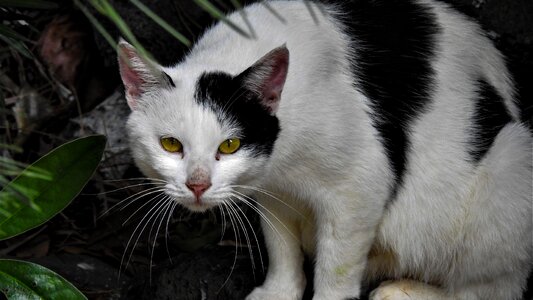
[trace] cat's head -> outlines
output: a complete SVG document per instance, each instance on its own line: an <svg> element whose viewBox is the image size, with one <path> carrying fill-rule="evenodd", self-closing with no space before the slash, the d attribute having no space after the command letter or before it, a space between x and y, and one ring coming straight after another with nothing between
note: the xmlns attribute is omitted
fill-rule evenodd
<svg viewBox="0 0 533 300"><path fill-rule="evenodd" d="M132 111L127 124L128 135L133 156L137 165L146 176L165 181L165 193L184 206L194 211L204 211L232 198L237 199L242 196L235 187L254 184L261 180L262 174L271 154L280 129L276 114L288 70L289 52L285 46L273 49L252 65L244 67L240 74L230 74L222 72L199 72L204 66L194 66L184 69L197 71L179 73L180 67L165 68L143 57L128 43L121 41L119 45L119 62L121 75L125 88L127 102Z"/></svg>

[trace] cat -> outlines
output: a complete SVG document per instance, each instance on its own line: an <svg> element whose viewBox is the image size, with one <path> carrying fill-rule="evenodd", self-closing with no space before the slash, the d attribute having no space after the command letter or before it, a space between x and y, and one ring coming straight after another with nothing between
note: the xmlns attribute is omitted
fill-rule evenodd
<svg viewBox="0 0 533 300"><path fill-rule="evenodd" d="M383 281L370 295L370 299L520 299L532 264L532 137L528 127L520 120L515 88L504 58L478 24L443 2L431 0L355 0L338 3L299 1L273 1L245 6L244 14L232 13L226 18L249 33L247 38L222 22L208 29L180 63L166 68L143 56L127 42L121 41L118 47L120 70L131 112L126 126L135 163L147 177L166 181L165 194L192 211L201 212L236 200L258 203L269 260L265 282L250 293L246 299L301 299L307 282L302 266L306 254L314 258L314 300L357 299L368 282Z"/></svg>

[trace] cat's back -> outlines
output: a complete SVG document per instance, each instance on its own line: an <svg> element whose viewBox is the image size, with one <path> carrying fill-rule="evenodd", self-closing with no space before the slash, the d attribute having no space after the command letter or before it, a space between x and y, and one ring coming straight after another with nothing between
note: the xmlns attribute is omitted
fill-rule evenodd
<svg viewBox="0 0 533 300"><path fill-rule="evenodd" d="M519 113L514 100L514 87L507 70L502 56L495 48L479 25L441 1L429 0L375 0L327 1L315 2L282 0L248 5L243 12L237 12L228 16L229 23L221 22L206 31L179 68L178 72L185 73L191 78L196 78L204 72L221 71L237 75L256 61L271 49L285 44L290 52L290 66L281 106L300 105L301 94L317 94L317 100L332 82L336 82L336 89L346 88L359 93L352 102L366 110L370 106L375 119L375 126L387 143L386 148L394 148L393 143L405 143L404 131L408 131L412 120L427 112L429 107L436 103L451 106L459 105L457 111L471 112L472 96L480 89L490 88L495 90L502 103L497 109L507 112L510 119L517 120ZM401 156L393 153L396 167L401 169L403 163ZM305 97L308 104L314 102Z"/></svg>

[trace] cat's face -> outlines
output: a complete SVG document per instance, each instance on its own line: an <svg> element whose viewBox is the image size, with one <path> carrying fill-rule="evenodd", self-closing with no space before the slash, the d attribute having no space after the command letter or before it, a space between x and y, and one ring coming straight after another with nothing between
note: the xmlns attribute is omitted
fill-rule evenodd
<svg viewBox="0 0 533 300"><path fill-rule="evenodd" d="M165 193L184 206L193 211L204 211L225 201L234 201L243 197L242 191L248 190L238 186L248 186L260 182L262 173L272 152L280 128L275 115L279 102L288 67L288 50L284 47L276 48L240 74L234 76L220 72L204 72L194 78L176 75L172 78L160 67L141 58L129 44L122 41L119 48L122 54L120 61L121 73L126 90L126 96L132 111L127 124L130 145L136 164L146 176L165 181Z"/></svg>

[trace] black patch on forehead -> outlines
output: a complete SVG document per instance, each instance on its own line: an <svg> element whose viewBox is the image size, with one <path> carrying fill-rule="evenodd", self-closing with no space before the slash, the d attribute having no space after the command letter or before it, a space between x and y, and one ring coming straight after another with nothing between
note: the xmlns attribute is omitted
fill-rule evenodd
<svg viewBox="0 0 533 300"><path fill-rule="evenodd" d="M240 77L231 75L223 72L206 72L201 75L198 80L196 85L195 98L198 104L206 106L216 114L220 123L234 122L239 126L242 135L241 137L242 147L252 150L255 155L270 155L273 149L274 144L280 130L278 119L267 111L261 104L257 94L245 88Z"/></svg>

